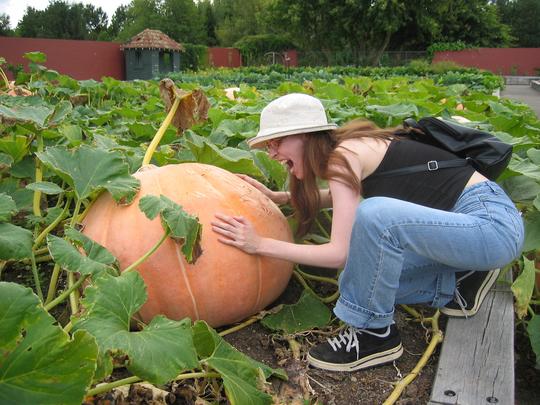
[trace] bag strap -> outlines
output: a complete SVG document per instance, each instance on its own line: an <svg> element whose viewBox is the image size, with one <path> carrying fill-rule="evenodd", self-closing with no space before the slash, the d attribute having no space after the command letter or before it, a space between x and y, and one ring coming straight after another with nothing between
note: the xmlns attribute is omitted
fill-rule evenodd
<svg viewBox="0 0 540 405"><path fill-rule="evenodd" d="M424 164L420 164L392 170L389 170L378 173L373 174L368 177L372 178L392 176L397 176L421 172L426 171L435 171L441 169L450 168L461 167L465 166L469 164L469 159L453 159L449 160L445 160L441 161L431 160Z"/></svg>

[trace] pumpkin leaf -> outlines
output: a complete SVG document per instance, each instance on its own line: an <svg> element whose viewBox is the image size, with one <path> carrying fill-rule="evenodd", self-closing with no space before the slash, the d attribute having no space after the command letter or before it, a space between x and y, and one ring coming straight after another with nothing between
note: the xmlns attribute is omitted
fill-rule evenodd
<svg viewBox="0 0 540 405"><path fill-rule="evenodd" d="M65 231L65 236L77 245L83 248L88 258L97 262L108 265L112 265L118 267L118 263L117 259L111 252L101 245L89 238L85 235L78 231L72 228L67 228Z"/></svg>
<svg viewBox="0 0 540 405"><path fill-rule="evenodd" d="M32 251L33 235L30 231L18 226L13 225L9 223L0 223L0 260L20 260L32 257Z"/></svg>
<svg viewBox="0 0 540 405"><path fill-rule="evenodd" d="M98 278L94 285L86 288L85 297L81 301L87 311L79 318L75 318L74 330L87 330L95 337L99 347L100 357L107 358L113 353L126 355L128 358L126 366L130 372L154 384L163 384L180 374L183 370L195 368L199 365L193 341L190 320L174 321L157 315L148 326L137 332L130 332L130 320L147 299L146 288L142 277L136 272L128 272L116 277L108 275ZM111 363L104 359L104 363Z"/></svg>
<svg viewBox="0 0 540 405"><path fill-rule="evenodd" d="M307 291L305 289L297 304L288 305L284 305L281 311L275 314L269 315L262 320L262 324L270 329L282 331L288 334L291 334L311 329L317 327L325 327L330 321L331 317L331 313L327 306Z"/></svg>
<svg viewBox="0 0 540 405"><path fill-rule="evenodd" d="M15 203L12 198L8 195L4 193L0 193L0 222L5 222L10 221L12 215L14 215L17 211L17 207Z"/></svg>
<svg viewBox="0 0 540 405"><path fill-rule="evenodd" d="M13 158L9 155L4 153L0 153L0 171L6 169L10 168L13 163Z"/></svg>
<svg viewBox="0 0 540 405"><path fill-rule="evenodd" d="M55 262L65 269L72 272L78 272L84 275L97 275L106 272L116 272L111 265L115 260L111 262L110 258L111 254L102 246L81 235L81 236L89 240L83 242L83 248L88 256L83 255L73 244L66 240L53 235L47 235L47 246L49 251Z"/></svg>
<svg viewBox="0 0 540 405"><path fill-rule="evenodd" d="M26 187L27 188L34 191L39 191L45 194L52 195L60 194L64 192L64 191L61 187L54 183L45 181L41 181L43 182L37 182L28 184Z"/></svg>
<svg viewBox="0 0 540 405"><path fill-rule="evenodd" d="M163 195L159 197L151 195L146 195L139 200L139 207L144 214L150 219L154 219L159 214L161 215L162 225L166 231L170 232L170 236L176 241L182 244L182 252L189 263L193 263L200 255L200 239L202 230L202 226L199 222L197 217L189 214L184 211L181 206Z"/></svg>
<svg viewBox="0 0 540 405"><path fill-rule="evenodd" d="M206 364L221 374L224 384L226 394L228 399L232 405L253 404L272 404L272 399L269 395L258 390L257 388L259 377L260 369L266 379L273 375L287 380L286 374L281 370L276 370L269 367L248 357L235 349L220 336L203 321L197 321L193 327L195 345L199 356L204 359L200 361Z"/></svg>
<svg viewBox="0 0 540 405"><path fill-rule="evenodd" d="M34 105L30 104L22 104L9 106L0 104L0 121L5 120L9 123L20 122L28 122L34 124L40 128L44 128L48 118L55 110L44 102Z"/></svg>
<svg viewBox="0 0 540 405"><path fill-rule="evenodd" d="M531 346L535 354L536 358L536 368L540 370L540 315L535 314L529 321L527 325L527 331L529 335Z"/></svg>
<svg viewBox="0 0 540 405"><path fill-rule="evenodd" d="M197 123L207 120L207 115L210 104L206 96L202 90L196 89L189 92L177 88L171 79L166 78L160 81L159 88L161 96L166 105L167 111L170 110L175 99L179 97L180 101L171 123L173 125L181 131L188 129Z"/></svg>
<svg viewBox="0 0 540 405"><path fill-rule="evenodd" d="M5 153L12 158L12 163L15 163L21 160L28 152L29 145L26 137L22 135L17 135L15 136L7 136L0 139L0 151Z"/></svg>
<svg viewBox="0 0 540 405"><path fill-rule="evenodd" d="M72 152L62 147L49 147L43 152L37 152L38 158L55 172L74 189L78 199L88 198L92 193L107 189L117 202L131 202L140 187L140 182L129 174L129 168L121 153L116 151L111 152L101 149L84 145Z"/></svg>
<svg viewBox="0 0 540 405"><path fill-rule="evenodd" d="M220 150L219 148L207 140L194 134L190 134L190 139L186 141L188 146L198 163L203 163L213 165L235 173L241 173L260 178L264 177L260 169L254 163L251 153L244 150L228 147Z"/></svg>
<svg viewBox="0 0 540 405"><path fill-rule="evenodd" d="M55 325L56 320L43 309L37 296L29 289L14 283L0 282L0 356L0 403L43 404L81 404L85 393L91 382L95 367L98 350L95 340L90 334L84 331L77 331L71 339L60 327Z"/></svg>
<svg viewBox="0 0 540 405"><path fill-rule="evenodd" d="M513 283L511 289L516 299L516 314L521 319L527 315L527 311L534 288L535 282L535 270L534 261L524 258L524 265L522 271Z"/></svg>
<svg viewBox="0 0 540 405"><path fill-rule="evenodd" d="M540 211L532 211L531 213L526 215L524 219L525 231L525 238L523 250L525 252L527 252L538 249L540 248Z"/></svg>

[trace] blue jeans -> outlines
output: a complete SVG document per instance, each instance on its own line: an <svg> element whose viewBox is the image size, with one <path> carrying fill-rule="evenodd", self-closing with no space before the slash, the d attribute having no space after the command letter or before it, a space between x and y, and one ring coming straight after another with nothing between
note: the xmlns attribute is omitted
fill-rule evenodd
<svg viewBox="0 0 540 405"><path fill-rule="evenodd" d="M395 304L427 303L435 307L442 307L452 299L455 288L455 273L461 271L486 271L506 265L520 254L524 237L523 221L513 203L495 182L487 181L472 185L464 190L451 211L438 210L396 199L383 197L374 197L366 199L358 206L352 232L347 262L339 280L340 296L334 310L336 316L346 323L359 328L379 328L392 324Z"/></svg>

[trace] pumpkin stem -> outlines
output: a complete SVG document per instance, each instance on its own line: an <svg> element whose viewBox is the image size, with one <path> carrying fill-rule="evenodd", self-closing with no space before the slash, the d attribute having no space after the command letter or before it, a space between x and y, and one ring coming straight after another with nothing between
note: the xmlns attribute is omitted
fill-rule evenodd
<svg viewBox="0 0 540 405"><path fill-rule="evenodd" d="M38 295L41 302L43 302L44 299L39 278L39 276L36 263L34 251L31 254L31 266L36 288L37 294Z"/></svg>
<svg viewBox="0 0 540 405"><path fill-rule="evenodd" d="M170 124L177 110L181 100L181 97L176 96L173 104L165 119L158 130L156 134L152 140L147 150L143 159L142 166L149 164L154 153L166 130Z"/></svg>
<svg viewBox="0 0 540 405"><path fill-rule="evenodd" d="M69 289L65 291L61 294L55 299L44 306L45 310L49 311L57 305L64 301L71 293L72 292L76 290L89 276L90 275L85 275L81 277L80 277L78 281L72 285Z"/></svg>
<svg viewBox="0 0 540 405"><path fill-rule="evenodd" d="M136 261L129 266L124 270L123 269L122 273L126 273L132 271L143 262L158 249L163 242L167 239L170 234L170 230L167 230L164 234L162 238L146 253Z"/></svg>
<svg viewBox="0 0 540 405"><path fill-rule="evenodd" d="M41 197L42 193L38 190L35 190L33 196L33 212L35 216L40 217L42 216L41 208L40 207ZM36 159L35 162L35 183L43 181L43 173L41 164L40 160ZM40 135L38 135L37 138L38 143L37 150L39 152L43 152L44 146L43 137Z"/></svg>

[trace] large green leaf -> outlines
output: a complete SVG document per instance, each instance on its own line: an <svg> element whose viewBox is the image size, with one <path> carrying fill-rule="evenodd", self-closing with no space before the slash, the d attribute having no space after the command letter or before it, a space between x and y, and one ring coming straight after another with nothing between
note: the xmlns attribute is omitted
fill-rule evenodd
<svg viewBox="0 0 540 405"><path fill-rule="evenodd" d="M540 247L540 211L533 211L533 212L525 216L524 220L525 228L525 240L523 250L526 252L539 249Z"/></svg>
<svg viewBox="0 0 540 405"><path fill-rule="evenodd" d="M28 184L26 187L27 188L34 191L39 191L45 194L52 195L60 194L61 193L65 191L55 183L44 181L41 182L37 182Z"/></svg>
<svg viewBox="0 0 540 405"><path fill-rule="evenodd" d="M17 162L21 160L28 152L29 145L26 137L22 135L17 135L15 136L7 136L0 139L0 150L8 155L12 157L12 162Z"/></svg>
<svg viewBox="0 0 540 405"><path fill-rule="evenodd" d="M514 201L522 202L526 202L534 200L540 193L540 186L539 182L531 178L524 175L520 175L518 176L514 176L504 180L502 184L503 184L504 188L512 199Z"/></svg>
<svg viewBox="0 0 540 405"><path fill-rule="evenodd" d="M531 299L535 284L535 268L534 261L531 261L524 258L524 265L522 271L513 283L511 287L513 293L516 299L516 313L519 318L523 318L527 313L527 309Z"/></svg>
<svg viewBox="0 0 540 405"><path fill-rule="evenodd" d="M117 277L105 276L98 278L93 286L86 288L82 303L86 310L80 318L74 319L74 330L87 330L96 338L103 363L108 363L106 359L113 354L123 354L128 357L127 368L134 374L154 384L162 384L171 380L185 370L196 368L198 364L190 326L190 320L174 321L161 316L156 316L149 325L139 332L130 332L130 320L147 299L146 290L143 279L137 272L129 272Z"/></svg>
<svg viewBox="0 0 540 405"><path fill-rule="evenodd" d="M72 339L56 324L56 320L45 311L31 290L15 283L0 282L0 356L0 403L35 404L69 404L78 405L82 403L84 395L92 379L95 368L98 349L93 337L85 331L79 331L74 334Z"/></svg>
<svg viewBox="0 0 540 405"><path fill-rule="evenodd" d="M176 203L163 195L159 197L151 195L146 195L139 200L139 207L144 214L150 219L154 219L159 213L161 216L162 224L165 229L170 232L171 237L182 245L181 249L188 262L191 263L196 260L200 252L200 248L199 244L202 230L202 226L199 222L197 217L187 213Z"/></svg>
<svg viewBox="0 0 540 405"><path fill-rule="evenodd" d="M53 170L74 189L79 199L87 198L93 193L104 189L108 190L116 201L124 201L131 202L135 196L140 186L140 182L129 174L129 169L120 152L114 151L110 152L105 150L84 145L74 151L70 151L62 147L49 147L43 152L37 153L38 158L46 165Z"/></svg>
<svg viewBox="0 0 540 405"><path fill-rule="evenodd" d="M9 223L0 223L0 260L20 260L31 257L32 251L33 236L31 231Z"/></svg>
<svg viewBox="0 0 540 405"><path fill-rule="evenodd" d="M0 171L8 168L12 165L14 160L12 156L9 155L4 153L0 153Z"/></svg>
<svg viewBox="0 0 540 405"><path fill-rule="evenodd" d="M529 321L527 325L527 330L530 340L531 346L535 354L536 358L536 368L540 370L540 315L535 314Z"/></svg>
<svg viewBox="0 0 540 405"><path fill-rule="evenodd" d="M227 147L220 150L219 148L205 139L192 135L192 139L187 143L197 162L213 165L235 173L243 173L255 177L263 177L261 171L255 164L249 151Z"/></svg>
<svg viewBox="0 0 540 405"><path fill-rule="evenodd" d="M257 389L259 381L260 369L265 378L275 375L286 380L287 376L280 370L275 370L246 356L237 350L225 341L212 329L204 321L198 321L193 325L194 341L199 356L203 358L202 362L206 364L221 374L224 384L226 394L231 405L272 404L272 398L267 394L262 392Z"/></svg>
<svg viewBox="0 0 540 405"><path fill-rule="evenodd" d="M261 321L263 325L273 330L278 330L290 334L328 325L331 318L331 313L327 306L307 291L304 291L301 297L297 303L292 305L285 305L282 310L275 314L268 315Z"/></svg>
<svg viewBox="0 0 540 405"><path fill-rule="evenodd" d="M40 128L44 127L48 118L54 111L53 107L43 104L41 105L18 105L8 106L0 104L0 117L5 120L19 122L28 122L36 124Z"/></svg>
<svg viewBox="0 0 540 405"><path fill-rule="evenodd" d="M117 273L113 265L116 264L116 258L102 246L92 240L72 229L66 231L66 236L70 239L75 242L75 246L67 240L53 235L47 235L47 246L50 253L56 263L60 265L65 269L72 272L78 272L85 275L98 275L105 272ZM87 255L83 255L77 247L82 247Z"/></svg>
<svg viewBox="0 0 540 405"><path fill-rule="evenodd" d="M17 211L17 207L15 203L12 198L8 195L4 193L0 193L0 222L6 222L10 221L12 215L14 215Z"/></svg>
<svg viewBox="0 0 540 405"><path fill-rule="evenodd" d="M255 136L259 125L254 120L246 118L239 119L225 119L220 122L217 128L213 129L208 139L215 144L224 145L228 145L230 139L236 138L238 139L237 143L242 140Z"/></svg>

